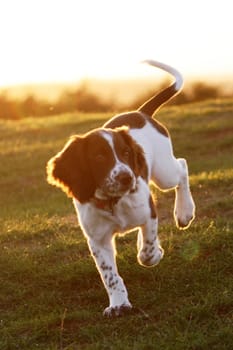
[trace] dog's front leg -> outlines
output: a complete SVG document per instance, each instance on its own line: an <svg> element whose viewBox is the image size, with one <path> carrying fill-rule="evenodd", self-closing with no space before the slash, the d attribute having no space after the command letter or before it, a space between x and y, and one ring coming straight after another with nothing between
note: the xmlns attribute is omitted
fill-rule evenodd
<svg viewBox="0 0 233 350"><path fill-rule="evenodd" d="M109 301L110 305L104 311L104 315L109 317L114 316L120 316L131 309L132 307L128 299L128 294L122 278L119 275L117 268L115 256L115 252L114 239L112 236L107 236L100 241L89 237L88 245L97 267L109 297Z"/></svg>
<svg viewBox="0 0 233 350"><path fill-rule="evenodd" d="M158 264L162 257L164 253L162 248L161 248L158 236L158 220L154 204L151 197L151 214L144 225L142 225L138 233L138 239L137 243L138 253L137 258L138 256L138 261L142 266L150 267Z"/></svg>

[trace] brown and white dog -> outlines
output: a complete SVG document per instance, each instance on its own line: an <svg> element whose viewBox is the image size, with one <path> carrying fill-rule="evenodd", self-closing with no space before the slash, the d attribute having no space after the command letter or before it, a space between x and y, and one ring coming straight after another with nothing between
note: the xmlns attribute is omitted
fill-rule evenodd
<svg viewBox="0 0 233 350"><path fill-rule="evenodd" d="M176 196L175 200L174 215L177 226L181 229L187 228L195 217L195 207L189 187L188 169L185 159L176 159L173 154L172 144L167 129L152 117L158 108L181 90L183 83L182 77L178 71L171 67L156 61L148 60L146 63L164 70L174 76L175 82L147 101L136 111L117 115L104 124L103 127L93 130L83 135L76 135L71 138L62 150L49 161L47 167L47 179L49 183L61 188L68 196L72 197L79 221L88 243L89 248L108 294L110 304L104 311L105 316L118 316L132 309L124 283L117 270L114 238L117 233L127 232L138 227L138 238L137 242L138 252L137 258L139 263L144 266L152 266L158 264L163 256L163 250L160 245L158 237L158 219L156 209L150 192L149 183L152 182L161 190L175 189Z"/></svg>

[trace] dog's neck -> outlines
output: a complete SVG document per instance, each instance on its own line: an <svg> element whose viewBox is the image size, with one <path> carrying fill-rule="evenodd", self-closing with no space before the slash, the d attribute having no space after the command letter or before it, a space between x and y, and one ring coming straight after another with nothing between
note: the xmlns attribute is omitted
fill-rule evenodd
<svg viewBox="0 0 233 350"><path fill-rule="evenodd" d="M117 204L121 197L114 197L100 198L96 196L92 197L91 201L95 206L97 208L111 213L112 214L113 214L114 206Z"/></svg>

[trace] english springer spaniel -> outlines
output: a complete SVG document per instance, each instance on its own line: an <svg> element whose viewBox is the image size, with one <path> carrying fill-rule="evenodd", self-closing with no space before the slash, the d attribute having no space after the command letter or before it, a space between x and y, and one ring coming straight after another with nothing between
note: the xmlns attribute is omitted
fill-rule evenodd
<svg viewBox="0 0 233 350"><path fill-rule="evenodd" d="M173 68L165 64L149 59L146 63L164 70L175 77L175 82L144 103L138 110L118 115L109 120L100 128L91 131L83 135L72 136L68 142L60 152L48 161L47 168L47 179L49 183L61 188L68 196L72 197L80 225L87 240L89 248L109 297L109 305L104 311L105 316L121 316L132 308L125 285L117 270L116 260L115 239L116 234L128 232L138 227L137 247L138 251L138 262L144 266L153 266L159 263L164 253L158 238L158 220L156 208L150 190L149 183L151 182L161 190L175 189L175 197L174 216L177 227L181 229L188 228L195 216L195 207L189 186L188 166L185 159L174 158L171 140L167 129L160 123L152 118L157 109L182 89L183 81L181 74Z"/></svg>

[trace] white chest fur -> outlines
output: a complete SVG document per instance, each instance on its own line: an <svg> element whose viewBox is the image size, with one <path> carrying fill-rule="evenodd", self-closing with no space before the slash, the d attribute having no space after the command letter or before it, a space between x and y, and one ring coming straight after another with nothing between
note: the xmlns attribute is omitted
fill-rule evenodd
<svg viewBox="0 0 233 350"><path fill-rule="evenodd" d="M106 235L112 234L117 232L122 233L135 227L143 225L147 220L150 215L150 201L149 203L150 194L148 186L142 178L138 178L137 189L136 191L123 196L114 207L112 213L96 208L93 203L80 204L77 200L74 200L74 205L78 214L79 222L85 232L89 237L102 238Z"/></svg>
<svg viewBox="0 0 233 350"><path fill-rule="evenodd" d="M146 221L150 213L150 207L149 203L150 193L147 185L143 179L139 178L137 186L137 191L134 192L122 197L116 206L114 211L114 215L118 228L118 230L123 231L131 229L135 227L143 225Z"/></svg>

